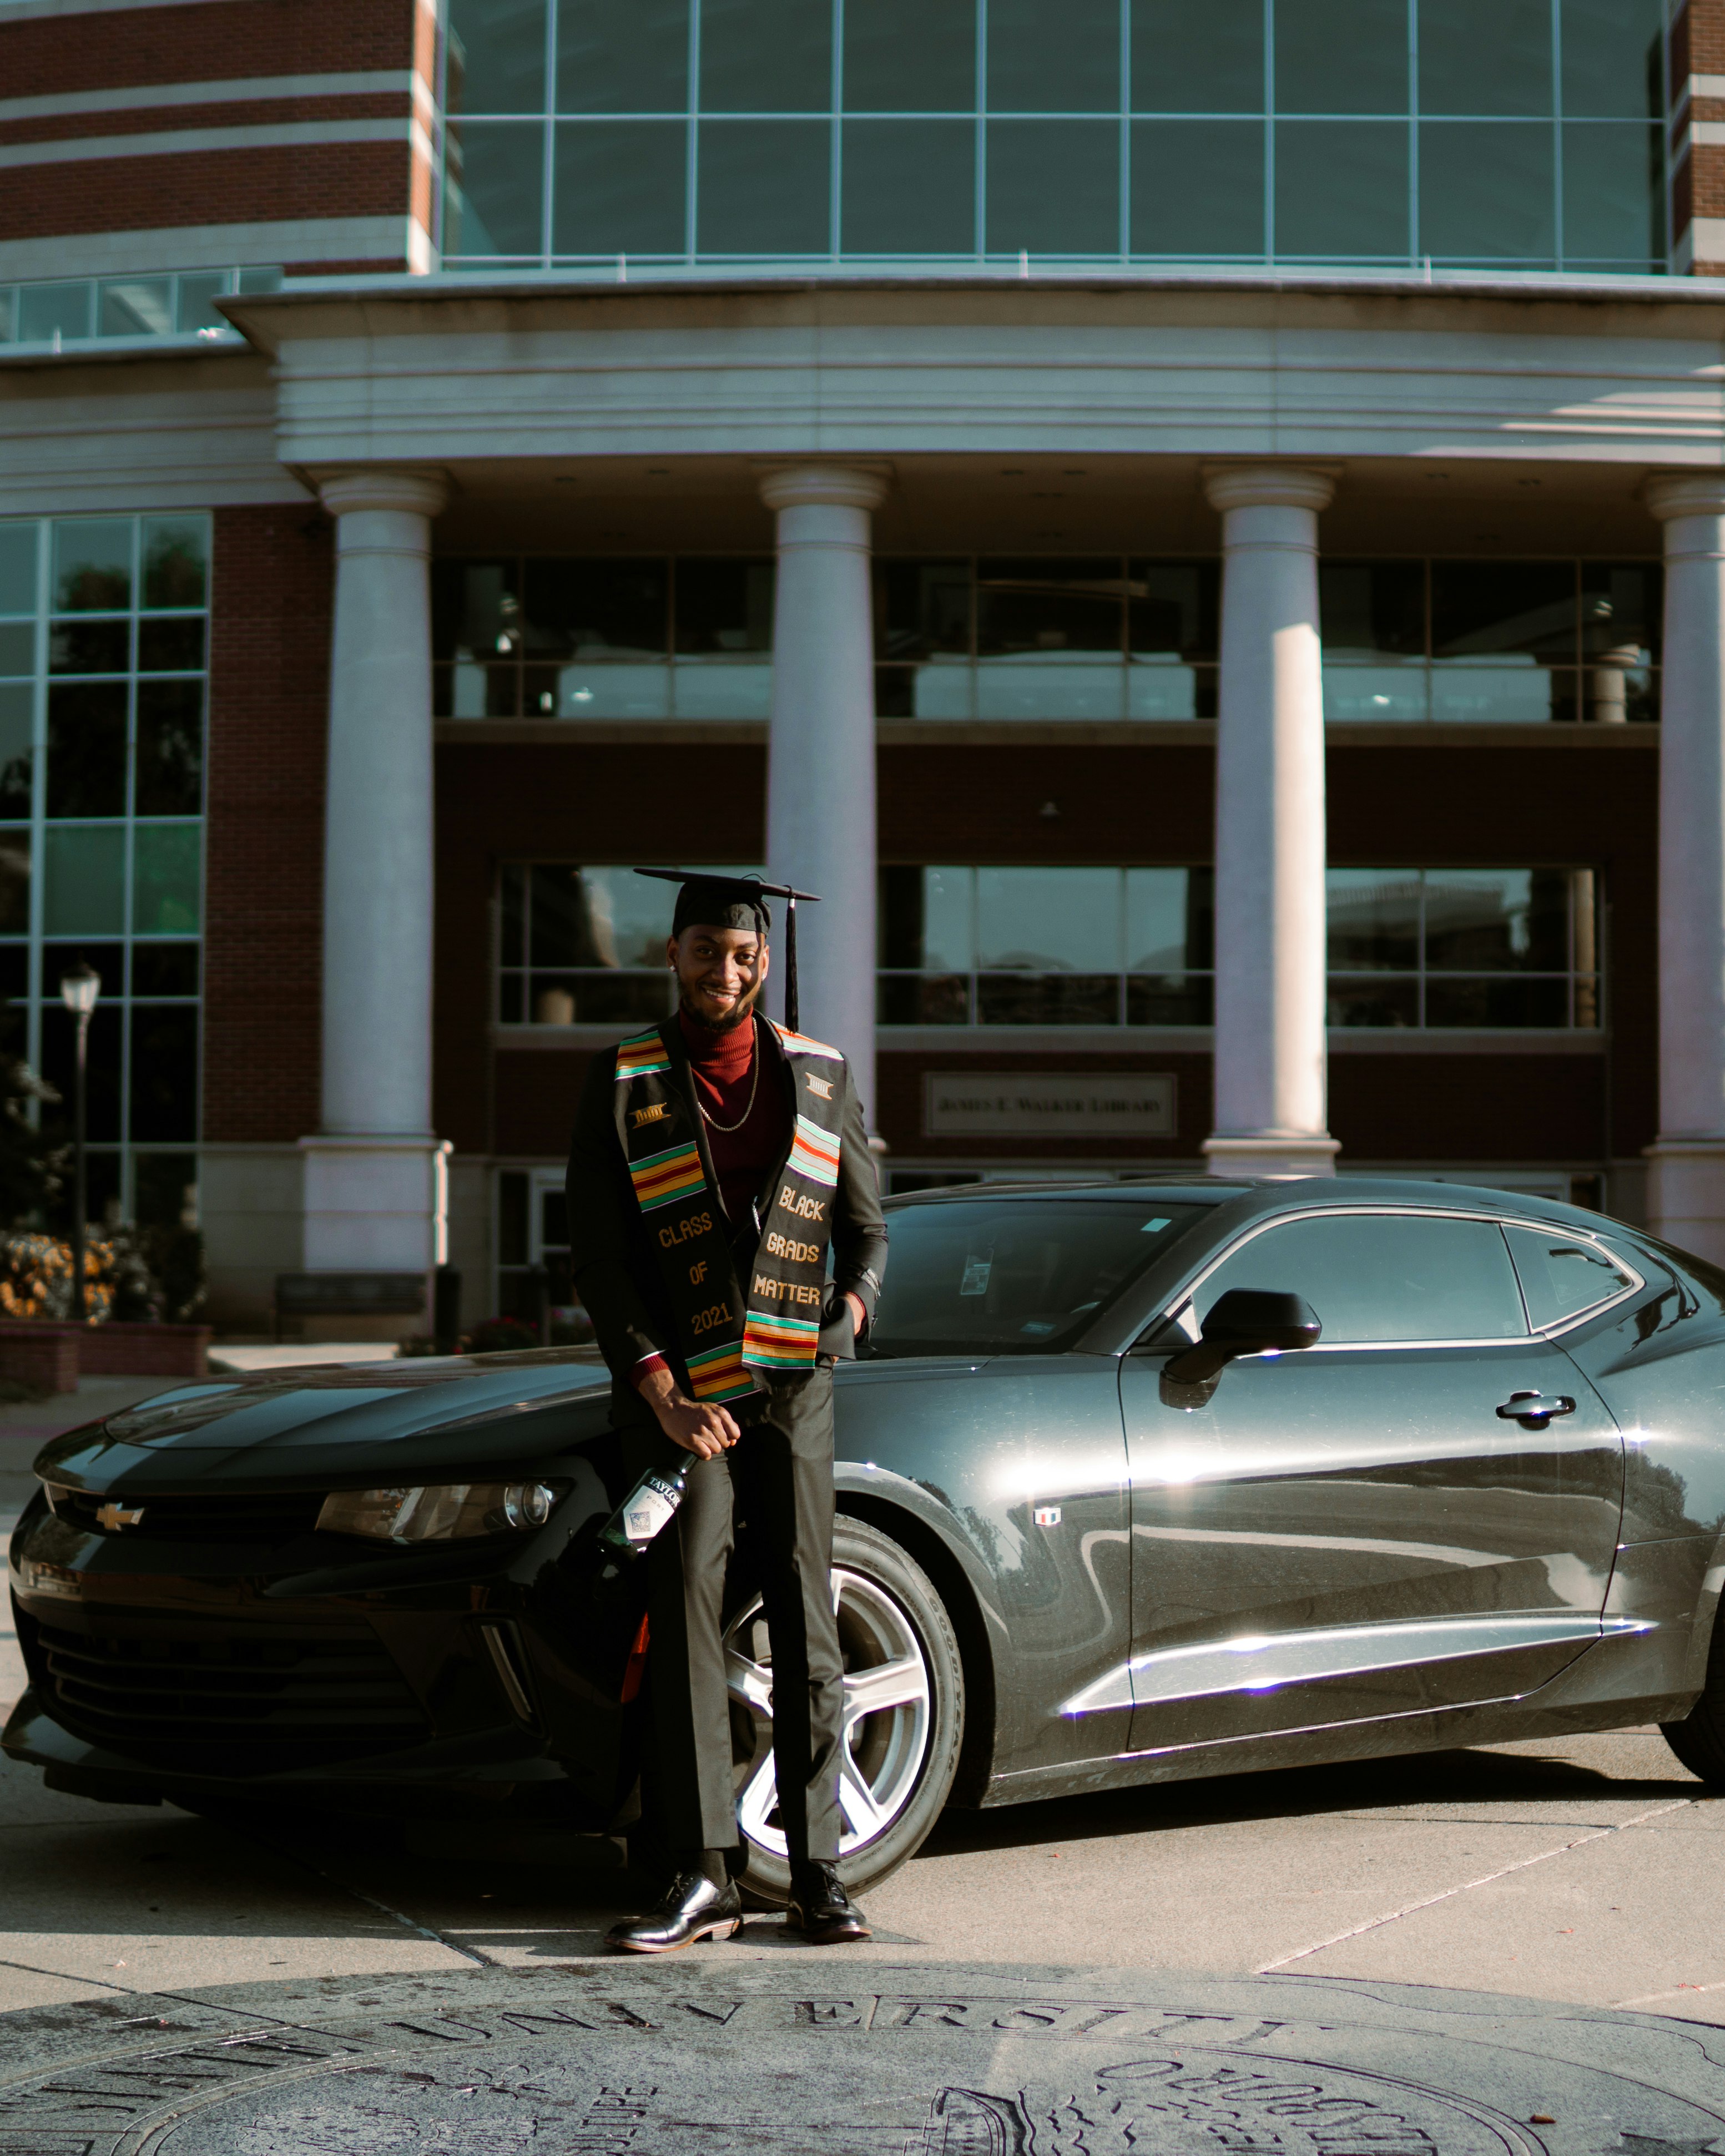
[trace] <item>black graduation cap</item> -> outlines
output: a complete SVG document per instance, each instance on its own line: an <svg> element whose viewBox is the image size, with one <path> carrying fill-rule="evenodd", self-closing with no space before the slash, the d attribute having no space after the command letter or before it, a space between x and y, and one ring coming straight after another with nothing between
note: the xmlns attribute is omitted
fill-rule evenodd
<svg viewBox="0 0 1725 2156"><path fill-rule="evenodd" d="M678 937L691 925L754 928L764 937L770 931L771 919L766 900L777 896L786 901L784 1005L787 1026L793 1031L799 1030L796 939L796 906L798 900L819 903L820 896L752 876L733 876L675 869L637 869L635 874L680 886L675 908L672 934Z"/></svg>

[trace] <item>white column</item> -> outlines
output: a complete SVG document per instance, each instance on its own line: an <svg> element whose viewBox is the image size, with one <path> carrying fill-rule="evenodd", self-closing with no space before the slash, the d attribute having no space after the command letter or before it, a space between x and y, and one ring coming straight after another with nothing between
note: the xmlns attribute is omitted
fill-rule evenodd
<svg viewBox="0 0 1725 2156"><path fill-rule="evenodd" d="M1204 1148L1214 1174L1332 1174L1337 1143L1327 1134L1325 824L1324 747L1317 598L1317 515L1332 495L1332 480L1319 470L1268 465L1212 470L1205 478L1209 500L1223 512L1224 572L1216 787L1214 1130Z"/></svg>
<svg viewBox="0 0 1725 2156"><path fill-rule="evenodd" d="M768 803L768 865L770 878L821 894L822 903L798 908L802 1030L838 1046L847 1056L870 1125L874 1122L876 870L875 754L870 514L887 491L885 476L864 468L810 464L773 470L761 482L762 498L777 512L778 572Z"/></svg>
<svg viewBox="0 0 1725 2156"><path fill-rule="evenodd" d="M1653 1232L1716 1262L1725 1260L1725 481L1717 474L1656 475L1645 488L1649 506L1665 526L1666 582L1659 841L1659 1138L1649 1150L1648 1219Z"/></svg>
<svg viewBox="0 0 1725 2156"><path fill-rule="evenodd" d="M324 479L321 498L336 521L336 568L325 820L321 1131L301 1141L305 1176L305 1266L310 1270L426 1272L444 1257L447 1152L431 1132L433 808L429 591L430 524L447 491L436 473L367 470Z"/></svg>

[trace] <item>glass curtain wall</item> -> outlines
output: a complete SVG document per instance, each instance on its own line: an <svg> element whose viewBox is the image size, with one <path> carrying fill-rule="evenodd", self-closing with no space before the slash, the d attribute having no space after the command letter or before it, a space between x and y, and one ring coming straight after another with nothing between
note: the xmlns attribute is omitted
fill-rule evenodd
<svg viewBox="0 0 1725 2156"><path fill-rule="evenodd" d="M449 265L647 266L763 261L1322 264L1648 273L1665 268L1661 0L451 0L443 67L447 133L441 245Z"/></svg>
<svg viewBox="0 0 1725 2156"><path fill-rule="evenodd" d="M26 1058L62 1096L42 1112L54 1128L69 1125L74 1034L59 982L81 957L103 983L90 1035L89 1129L92 1219L116 1208L129 1218L168 1223L179 1218L197 1168L203 755L207 682L209 523L203 515L176 515L0 521L0 1034L8 1051Z"/></svg>

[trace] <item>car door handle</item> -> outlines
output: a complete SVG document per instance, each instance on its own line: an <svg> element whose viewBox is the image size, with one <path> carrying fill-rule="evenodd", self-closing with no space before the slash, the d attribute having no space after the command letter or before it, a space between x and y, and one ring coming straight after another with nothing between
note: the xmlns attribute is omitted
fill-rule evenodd
<svg viewBox="0 0 1725 2156"><path fill-rule="evenodd" d="M1532 1390L1513 1393L1508 1400L1499 1405L1496 1411L1498 1419L1516 1420L1527 1429L1541 1430L1547 1428L1553 1417L1571 1414L1576 1410L1575 1399L1563 1395L1547 1395Z"/></svg>

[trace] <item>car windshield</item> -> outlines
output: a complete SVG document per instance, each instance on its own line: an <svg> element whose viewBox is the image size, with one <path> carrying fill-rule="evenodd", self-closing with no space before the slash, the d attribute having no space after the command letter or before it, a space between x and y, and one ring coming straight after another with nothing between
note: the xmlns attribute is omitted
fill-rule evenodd
<svg viewBox="0 0 1725 2156"><path fill-rule="evenodd" d="M887 1281L869 1338L875 1357L1048 1353L1067 1346L1120 1291L1211 1208L1160 1201L1147 1195L1142 1200L1081 1198L954 1200L899 1208L891 1214Z"/></svg>

